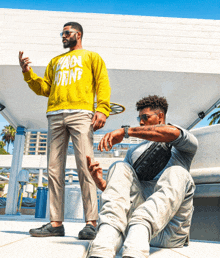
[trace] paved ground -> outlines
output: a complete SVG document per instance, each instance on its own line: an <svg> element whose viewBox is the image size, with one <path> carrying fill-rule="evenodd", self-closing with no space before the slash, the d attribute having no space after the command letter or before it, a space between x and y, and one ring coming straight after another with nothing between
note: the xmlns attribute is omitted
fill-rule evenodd
<svg viewBox="0 0 220 258"><path fill-rule="evenodd" d="M6 258L59 258L86 258L88 247L89 249L90 242L77 239L78 232L85 226L83 222L75 220L67 220L64 224L66 233L65 237L56 237L40 238L30 237L28 232L30 228L38 227L48 222L48 219L35 219L33 215L22 215L18 216L0 215L0 256ZM191 258L200 258L204 257L209 258L215 258L220 257L220 242L208 242L191 240L189 247L174 249L167 249L151 248L151 253L150 258ZM116 258L121 258L120 254Z"/></svg>

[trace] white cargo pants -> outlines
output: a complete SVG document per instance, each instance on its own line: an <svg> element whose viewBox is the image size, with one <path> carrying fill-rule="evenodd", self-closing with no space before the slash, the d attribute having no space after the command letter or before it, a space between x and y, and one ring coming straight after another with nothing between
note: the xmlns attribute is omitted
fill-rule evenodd
<svg viewBox="0 0 220 258"><path fill-rule="evenodd" d="M123 242L123 257L145 258L149 256L149 242L151 246L162 247L182 247L188 241L193 209L193 197L195 186L192 178L188 171L180 166L173 166L166 169L159 179L140 183L132 167L127 162L116 162L109 169L107 180L107 186L105 190L102 194L102 208L99 217L99 230L96 238L93 242L90 251L89 257L113 258L120 249Z"/></svg>

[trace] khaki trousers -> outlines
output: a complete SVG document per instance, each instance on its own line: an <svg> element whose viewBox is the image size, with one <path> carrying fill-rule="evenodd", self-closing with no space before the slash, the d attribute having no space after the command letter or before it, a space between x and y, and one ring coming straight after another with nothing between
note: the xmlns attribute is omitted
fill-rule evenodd
<svg viewBox="0 0 220 258"><path fill-rule="evenodd" d="M48 184L50 200L50 221L64 221L65 175L66 158L69 139L71 137L75 154L77 169L81 190L85 217L85 221L96 220L98 219L97 192L95 184L87 168L86 154L94 159L93 148L93 131L91 123L93 114L79 113L65 113L54 115L48 115L48 149L47 153L48 179Z"/></svg>

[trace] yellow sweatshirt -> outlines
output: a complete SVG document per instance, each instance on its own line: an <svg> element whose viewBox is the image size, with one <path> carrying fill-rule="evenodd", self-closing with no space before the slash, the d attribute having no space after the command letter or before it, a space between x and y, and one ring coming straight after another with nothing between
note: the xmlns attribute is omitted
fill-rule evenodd
<svg viewBox="0 0 220 258"><path fill-rule="evenodd" d="M47 112L60 110L61 109L81 109L93 111L97 111L104 113L108 118L110 110L110 95L111 91L106 67L104 62L100 56L96 53L88 50L81 49L79 50L74 50L58 56L52 59L48 65L45 72L44 78L39 77L34 73L32 69L24 74L24 79L32 90L38 95L49 97ZM97 108L94 110L94 103L95 93L97 96Z"/></svg>

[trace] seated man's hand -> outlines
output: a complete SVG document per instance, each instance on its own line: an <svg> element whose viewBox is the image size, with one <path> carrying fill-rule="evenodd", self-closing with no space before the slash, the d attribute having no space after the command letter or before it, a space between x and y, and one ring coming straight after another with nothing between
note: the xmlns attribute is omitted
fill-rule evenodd
<svg viewBox="0 0 220 258"><path fill-rule="evenodd" d="M100 167L98 162L92 162L90 157L88 156L86 156L87 160L87 165L90 173L92 177L95 182L97 187L102 191L104 191L106 187L106 182L103 178L103 172L101 167Z"/></svg>
<svg viewBox="0 0 220 258"><path fill-rule="evenodd" d="M103 148L107 151L111 150L112 146L116 144L121 142L123 139L125 132L124 133L124 128L121 128L109 133L108 133L103 137L98 146L98 150L103 151Z"/></svg>

